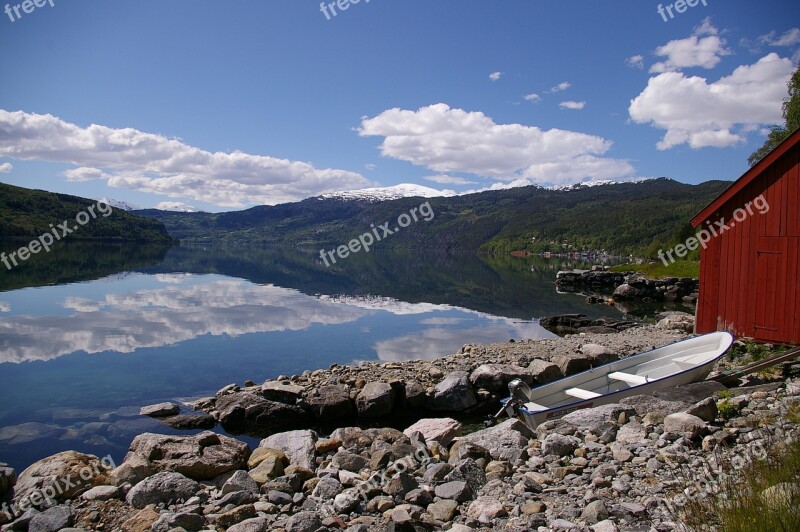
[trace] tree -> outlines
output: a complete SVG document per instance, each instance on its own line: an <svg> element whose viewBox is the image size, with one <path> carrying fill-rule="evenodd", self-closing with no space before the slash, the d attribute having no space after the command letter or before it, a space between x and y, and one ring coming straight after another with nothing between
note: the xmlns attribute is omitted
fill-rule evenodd
<svg viewBox="0 0 800 532"><path fill-rule="evenodd" d="M764 144L749 156L748 161L752 167L753 166L796 130L800 127L800 66L792 76L788 84L788 97L783 101L782 112L785 123L784 127L777 125L773 126Z"/></svg>

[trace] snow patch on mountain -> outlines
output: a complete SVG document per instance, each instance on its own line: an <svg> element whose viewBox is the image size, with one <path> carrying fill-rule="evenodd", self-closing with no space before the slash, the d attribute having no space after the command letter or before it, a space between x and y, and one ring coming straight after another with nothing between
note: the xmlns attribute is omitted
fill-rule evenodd
<svg viewBox="0 0 800 532"><path fill-rule="evenodd" d="M394 186L369 188L350 191L344 191L326 194L316 197L320 200L331 199L354 200L364 200L372 202L392 200L409 197L421 197L425 198L444 197L451 197L457 195L453 190L439 190L420 185L412 184L400 184Z"/></svg>
<svg viewBox="0 0 800 532"><path fill-rule="evenodd" d="M127 202L104 197L96 200L103 203L104 203L114 208L126 211L140 210L143 207Z"/></svg>

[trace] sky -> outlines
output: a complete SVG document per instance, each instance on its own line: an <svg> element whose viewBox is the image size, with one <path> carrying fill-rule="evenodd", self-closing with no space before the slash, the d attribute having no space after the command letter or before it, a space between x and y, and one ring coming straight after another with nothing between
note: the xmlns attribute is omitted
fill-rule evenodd
<svg viewBox="0 0 800 532"><path fill-rule="evenodd" d="M691 0L687 3L643 0L509 0L490 2L443 0L343 0L323 4L310 0L139 0L133 1L39 0L26 6L20 0L0 1L0 182L93 198L109 198L146 208L195 209L217 212L299 200L331 192L410 183L456 193L526 185L559 186L589 181L668 177L687 183L737 179L747 168L747 156L762 144L771 124L781 123L781 104L787 93L786 83L800 61L800 4L795 0Z"/></svg>

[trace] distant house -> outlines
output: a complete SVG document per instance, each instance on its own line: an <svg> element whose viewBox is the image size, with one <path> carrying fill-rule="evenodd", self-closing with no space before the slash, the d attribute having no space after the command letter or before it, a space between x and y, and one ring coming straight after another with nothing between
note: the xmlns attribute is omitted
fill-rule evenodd
<svg viewBox="0 0 800 532"><path fill-rule="evenodd" d="M705 333L726 329L736 336L745 336L768 342L800 344L800 129L755 165L691 220L691 224L700 232L700 240L707 240L701 252L700 295L698 303L696 333Z"/></svg>

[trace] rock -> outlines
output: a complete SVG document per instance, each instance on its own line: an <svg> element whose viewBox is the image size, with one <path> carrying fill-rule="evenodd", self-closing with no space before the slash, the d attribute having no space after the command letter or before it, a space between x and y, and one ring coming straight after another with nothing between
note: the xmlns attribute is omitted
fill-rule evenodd
<svg viewBox="0 0 800 532"><path fill-rule="evenodd" d="M621 399L620 404L634 408L637 415L644 416L650 413L660 413L662 417L672 413L676 413L684 410L690 406L690 403L679 401L673 401L662 399L648 395L637 395Z"/></svg>
<svg viewBox="0 0 800 532"><path fill-rule="evenodd" d="M486 463L491 460L491 456L488 450L481 446L468 441L459 440L451 447L448 462L452 465L459 463L462 459L469 458L475 460L483 459Z"/></svg>
<svg viewBox="0 0 800 532"><path fill-rule="evenodd" d="M179 529L189 532L197 532L201 530L205 524L205 520L203 516L198 514L185 512L175 513L166 512L161 514L158 520L151 527L151 532L168 532Z"/></svg>
<svg viewBox="0 0 800 532"><path fill-rule="evenodd" d="M632 286L627 283L623 283L616 288L613 294L614 299L624 300L639 299L646 295L646 291L636 287Z"/></svg>
<svg viewBox="0 0 800 532"><path fill-rule="evenodd" d="M486 484L487 480L484 472L474 459L466 458L457 463L451 472L446 475L443 480L445 482L462 481L466 482L473 493L477 493Z"/></svg>
<svg viewBox="0 0 800 532"><path fill-rule="evenodd" d="M271 456L277 457L284 467L289 465L289 459L283 451L267 447L257 447L253 451L248 459L247 465L248 469L254 469L265 460Z"/></svg>
<svg viewBox="0 0 800 532"><path fill-rule="evenodd" d="M73 451L65 451L38 461L27 468L20 474L14 487L14 501L27 500L36 493L40 493L57 501L61 501L73 498L94 486L109 484L109 471L107 467L108 463L114 463L92 455L80 453Z"/></svg>
<svg viewBox="0 0 800 532"><path fill-rule="evenodd" d="M154 510L153 507L148 507L140 511L130 518L123 522L121 529L122 532L145 532L150 531L152 526L160 517L159 513Z"/></svg>
<svg viewBox="0 0 800 532"><path fill-rule="evenodd" d="M228 528L226 532L269 532L270 529L269 522L265 517L256 517L245 520Z"/></svg>
<svg viewBox="0 0 800 532"><path fill-rule="evenodd" d="M597 523L591 527L592 532L618 532L619 530L615 523L612 521L607 519Z"/></svg>
<svg viewBox="0 0 800 532"><path fill-rule="evenodd" d="M258 485L262 485L280 476L284 475L284 469L283 462L279 456L275 454L270 454L253 469L249 473L249 477ZM255 492L259 492L257 486Z"/></svg>
<svg viewBox="0 0 800 532"><path fill-rule="evenodd" d="M471 499L472 493L467 483L463 481L452 481L436 486L435 491L436 496L442 499L454 500L460 502L464 502Z"/></svg>
<svg viewBox="0 0 800 532"><path fill-rule="evenodd" d="M561 457L567 456L571 456L574 452L581 444L581 440L573 436L568 436L554 433L547 436L542 443L541 449L543 455L553 455Z"/></svg>
<svg viewBox="0 0 800 532"><path fill-rule="evenodd" d="M488 496L480 496L469 505L467 512L468 516L485 524L489 523L496 518L506 516L506 511L504 506L497 498Z"/></svg>
<svg viewBox="0 0 800 532"><path fill-rule="evenodd" d="M621 413L625 413L629 417L635 415L635 409L624 404L613 403L593 408L578 410L567 415L562 418L563 421L573 425L583 432L590 432L599 435L606 429L609 423L616 423Z"/></svg>
<svg viewBox="0 0 800 532"><path fill-rule="evenodd" d="M442 411L461 412L468 409L477 404L477 400L474 392L466 372L457 372L449 373L440 383L435 386L434 396L430 400L428 406L431 410Z"/></svg>
<svg viewBox="0 0 800 532"><path fill-rule="evenodd" d="M461 441L469 442L480 446L489 451L492 459L497 460L504 460L513 462L522 457L526 452L529 439L534 435L527 425L516 419L508 419L498 425L478 431L463 437L457 438Z"/></svg>
<svg viewBox="0 0 800 532"><path fill-rule="evenodd" d="M135 485L128 493L126 499L128 503L135 508L141 509L150 504L159 504L174 503L180 500L186 501L202 491L202 486L193 480L179 473L173 472L160 472L146 479Z"/></svg>
<svg viewBox="0 0 800 532"><path fill-rule="evenodd" d="M592 366L596 366L606 364L618 360L619 356L610 348L603 345L589 343L581 346L581 350L582 354L590 359Z"/></svg>
<svg viewBox="0 0 800 532"><path fill-rule="evenodd" d="M689 314L684 313L678 314L676 314L666 317L658 322L656 326L659 328L667 330L676 330L690 334L694 333L695 321L695 317Z"/></svg>
<svg viewBox="0 0 800 532"><path fill-rule="evenodd" d="M316 469L315 456L315 444L318 438L316 433L310 430L296 430L281 433L270 436L262 440L259 446L273 449L277 449L285 453L291 464L310 469Z"/></svg>
<svg viewBox="0 0 800 532"><path fill-rule="evenodd" d="M513 380L520 379L529 385L533 384L534 379L532 374L528 369L517 366L504 364L485 364L480 366L471 373L469 379L473 386L477 388L483 388L495 393L504 393L508 391L508 384Z"/></svg>
<svg viewBox="0 0 800 532"><path fill-rule="evenodd" d="M336 468L354 472L358 472L365 468L369 464L369 460L362 456L346 450L341 450L336 453L331 461L331 465Z"/></svg>
<svg viewBox="0 0 800 532"><path fill-rule="evenodd" d="M690 384L689 384L654 392L652 396L669 401L676 401L689 403L690 405L709 397L714 397L717 392L728 389L725 386L715 381L704 381Z"/></svg>
<svg viewBox="0 0 800 532"><path fill-rule="evenodd" d="M418 410L425 407L428 399L425 391L425 387L419 382L415 380L409 380L404 384L405 400L407 407L413 410Z"/></svg>
<svg viewBox="0 0 800 532"><path fill-rule="evenodd" d="M261 387L261 394L265 399L291 405L295 405L302 396L304 389L302 386L295 385L288 381L266 381Z"/></svg>
<svg viewBox="0 0 800 532"><path fill-rule="evenodd" d="M583 510L581 514L581 520L591 525L607 519L609 517L609 513L604 503L599 499L588 504Z"/></svg>
<svg viewBox="0 0 800 532"><path fill-rule="evenodd" d="M290 518L286 527L286 532L316 532L322 525L320 517L316 512L310 511L302 511L297 513Z"/></svg>
<svg viewBox="0 0 800 532"><path fill-rule="evenodd" d="M60 505L48 509L43 512L36 515L31 519L27 530L30 532L56 532L64 528L71 526L73 522L73 509L66 505Z"/></svg>
<svg viewBox="0 0 800 532"><path fill-rule="evenodd" d="M268 491L267 494L268 501L273 504L280 506L288 505L293 503L293 496L289 493L282 491L273 489Z"/></svg>
<svg viewBox="0 0 800 532"><path fill-rule="evenodd" d="M412 476L405 472L400 472L388 481L383 487L383 492L387 495L394 497L404 498L408 493L418 488L419 486L415 479Z"/></svg>
<svg viewBox="0 0 800 532"><path fill-rule="evenodd" d="M446 523L452 521L458 507L458 503L456 500L442 499L428 505L427 510L428 514L434 519Z"/></svg>
<svg viewBox="0 0 800 532"><path fill-rule="evenodd" d="M575 354L569 355L559 355L553 358L553 363L557 364L564 375L568 376L582 372L591 369L592 365L591 359L587 356Z"/></svg>
<svg viewBox="0 0 800 532"><path fill-rule="evenodd" d="M244 491L254 493L259 493L259 486L255 480L246 471L238 470L222 485L222 494L226 494L239 491Z"/></svg>
<svg viewBox="0 0 800 532"><path fill-rule="evenodd" d="M333 505L336 512L342 514L350 513L356 509L361 501L359 491L354 488L350 488L335 496Z"/></svg>
<svg viewBox="0 0 800 532"><path fill-rule="evenodd" d="M404 498L404 500L410 504L422 507L426 507L433 502L433 498L432 491L425 489L417 488L408 492Z"/></svg>
<svg viewBox="0 0 800 532"><path fill-rule="evenodd" d="M391 413L394 403L394 392L390 384L382 382L370 382L364 386L357 396L356 403L359 417L366 418L378 418L386 416Z"/></svg>
<svg viewBox="0 0 800 532"><path fill-rule="evenodd" d="M528 370L532 374L535 383L541 385L563 378L564 376L559 366L551 362L539 359L534 359L530 364Z"/></svg>
<svg viewBox="0 0 800 532"><path fill-rule="evenodd" d="M242 521L256 517L255 507L251 504L245 504L234 508L217 516L216 519L216 525L223 528L227 528Z"/></svg>
<svg viewBox="0 0 800 532"><path fill-rule="evenodd" d="M696 439L704 435L707 429L706 422L694 415L683 413L677 413L666 416L664 420L664 432L679 434L691 440Z"/></svg>
<svg viewBox="0 0 800 532"><path fill-rule="evenodd" d="M15 484L17 479L14 469L4 463L0 463L0 501L4 500Z"/></svg>
<svg viewBox="0 0 800 532"><path fill-rule="evenodd" d="M144 478L158 472L176 472L194 480L208 480L228 472L245 468L250 454L249 447L244 443L233 438L206 431L193 436L176 436L148 433L141 434L134 439L122 465L114 471L114 476L121 480L135 483Z"/></svg>
<svg viewBox="0 0 800 532"><path fill-rule="evenodd" d="M317 419L322 420L326 423L333 423L353 418L354 414L353 404L347 387L338 385L325 385L315 389L315 394L307 397L307 401L310 407L312 412Z"/></svg>
<svg viewBox="0 0 800 532"><path fill-rule="evenodd" d="M422 419L412 425L403 431L405 435L410 436L416 432L418 432L422 434L426 442L436 441L442 445L446 446L456 437L461 435L462 424L451 418L429 418Z"/></svg>
<svg viewBox="0 0 800 532"><path fill-rule="evenodd" d="M308 426L310 419L308 413L302 407L269 400L250 392L241 392L223 396L217 399L216 406L219 421L225 430L233 433L237 433L281 430Z"/></svg>
<svg viewBox="0 0 800 532"><path fill-rule="evenodd" d="M800 484L794 483L779 483L763 490L760 494L761 499L767 507L773 510L781 510L787 508L794 507L798 498L800 498Z"/></svg>
<svg viewBox="0 0 800 532"><path fill-rule="evenodd" d="M173 428L180 430L213 429L216 425L216 419L208 413L188 413L162 419L161 421L165 424Z"/></svg>
<svg viewBox="0 0 800 532"><path fill-rule="evenodd" d="M338 450L344 444L341 440L334 438L319 439L315 444L315 449L318 454L325 454L329 452Z"/></svg>
<svg viewBox="0 0 800 532"><path fill-rule="evenodd" d="M154 417L165 417L177 415L180 411L179 405L169 402L165 402L144 407L140 409L140 415Z"/></svg>
<svg viewBox="0 0 800 532"><path fill-rule="evenodd" d="M108 485L104 486L96 486L85 492L81 495L81 499L91 501L106 501L112 499L119 498L120 494L120 489L115 486Z"/></svg>
<svg viewBox="0 0 800 532"><path fill-rule="evenodd" d="M717 416L718 411L716 401L712 398L709 397L695 404L686 410L685 413L695 416L709 423L713 423Z"/></svg>
<svg viewBox="0 0 800 532"><path fill-rule="evenodd" d="M337 495L343 491L343 486L337 479L330 477L325 477L320 479L312 493L313 496L323 500L332 500Z"/></svg>
<svg viewBox="0 0 800 532"><path fill-rule="evenodd" d="M630 444L640 446L648 444L647 439L647 430L641 423L632 421L622 426L618 431L615 440L621 444Z"/></svg>

